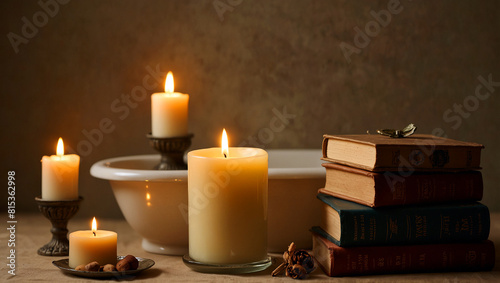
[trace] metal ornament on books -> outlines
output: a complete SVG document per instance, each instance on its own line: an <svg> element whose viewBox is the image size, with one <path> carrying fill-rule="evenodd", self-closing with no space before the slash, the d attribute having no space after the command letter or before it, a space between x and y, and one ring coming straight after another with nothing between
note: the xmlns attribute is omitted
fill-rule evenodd
<svg viewBox="0 0 500 283"><path fill-rule="evenodd" d="M377 133L381 135L388 136L392 138L402 138L407 137L411 135L416 131L417 127L412 123L411 123L401 130L387 129L381 129L377 130Z"/></svg>

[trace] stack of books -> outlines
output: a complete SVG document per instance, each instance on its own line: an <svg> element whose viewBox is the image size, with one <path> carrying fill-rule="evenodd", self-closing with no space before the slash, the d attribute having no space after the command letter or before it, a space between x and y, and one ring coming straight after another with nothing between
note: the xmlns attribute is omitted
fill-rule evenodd
<svg viewBox="0 0 500 283"><path fill-rule="evenodd" d="M322 218L319 227L312 227L314 256L325 273L330 276L344 276L370 274L490 270L494 267L495 253L493 242L488 240L490 224L488 207L478 202L483 196L482 176L480 171L480 156L483 145L426 135L414 135L404 138L391 138L386 136L365 134L367 135L325 135L323 142L323 160L329 162L322 165L326 168L326 187L319 190L317 198L322 202Z"/></svg>

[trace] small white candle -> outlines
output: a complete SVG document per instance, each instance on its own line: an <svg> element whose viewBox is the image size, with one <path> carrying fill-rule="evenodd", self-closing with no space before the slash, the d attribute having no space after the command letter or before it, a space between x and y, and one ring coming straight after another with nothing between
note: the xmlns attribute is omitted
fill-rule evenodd
<svg viewBox="0 0 500 283"><path fill-rule="evenodd" d="M189 256L195 260L206 263L219 264L236 264L256 262L267 259L267 214L268 192L268 156L265 150L254 148L227 148L227 138L222 140L226 148L212 148L196 150L188 152L189 241Z"/></svg>
<svg viewBox="0 0 500 283"><path fill-rule="evenodd" d="M154 93L151 97L152 132L152 136L161 138L187 136L188 132L188 108L189 94L174 92L174 84L172 72L168 72L165 85L165 92L159 93Z"/></svg>
<svg viewBox="0 0 500 283"><path fill-rule="evenodd" d="M72 269L78 266L78 265L87 264L96 260L100 265L111 264L116 264L117 260L117 233L112 231L98 230L96 221L94 216L92 223L92 230L75 231L69 234L69 265Z"/></svg>
<svg viewBox="0 0 500 283"><path fill-rule="evenodd" d="M61 137L59 138L56 151L56 155L47 156L43 156L41 161L42 163L42 200L71 200L78 199L78 187L79 167L80 157L75 154L64 155L64 145Z"/></svg>

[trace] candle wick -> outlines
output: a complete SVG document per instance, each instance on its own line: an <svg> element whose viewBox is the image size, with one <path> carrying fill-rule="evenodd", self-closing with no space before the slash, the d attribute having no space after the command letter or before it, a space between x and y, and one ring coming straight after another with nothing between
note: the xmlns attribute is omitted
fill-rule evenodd
<svg viewBox="0 0 500 283"><path fill-rule="evenodd" d="M226 153L223 153L224 157L227 158L227 157Z"/></svg>
<svg viewBox="0 0 500 283"><path fill-rule="evenodd" d="M94 238L96 236L96 232L94 230L93 232Z"/></svg>

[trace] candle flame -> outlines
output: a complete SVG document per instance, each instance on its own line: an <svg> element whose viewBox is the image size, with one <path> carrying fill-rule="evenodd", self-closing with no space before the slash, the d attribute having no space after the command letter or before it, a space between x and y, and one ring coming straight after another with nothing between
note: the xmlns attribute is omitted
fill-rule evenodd
<svg viewBox="0 0 500 283"><path fill-rule="evenodd" d="M227 158L229 156L228 149L228 139L227 134L225 128L223 129L222 138L221 151L224 157Z"/></svg>
<svg viewBox="0 0 500 283"><path fill-rule="evenodd" d="M166 77L165 88L165 92L168 93L173 93L174 91L174 82L173 75L171 71L169 71Z"/></svg>
<svg viewBox="0 0 500 283"><path fill-rule="evenodd" d="M92 232L94 236L96 236L97 226L96 219L97 218L93 217L92 224Z"/></svg>
<svg viewBox="0 0 500 283"><path fill-rule="evenodd" d="M60 137L57 144L56 153L59 156L63 156L64 154L64 146L62 138Z"/></svg>

